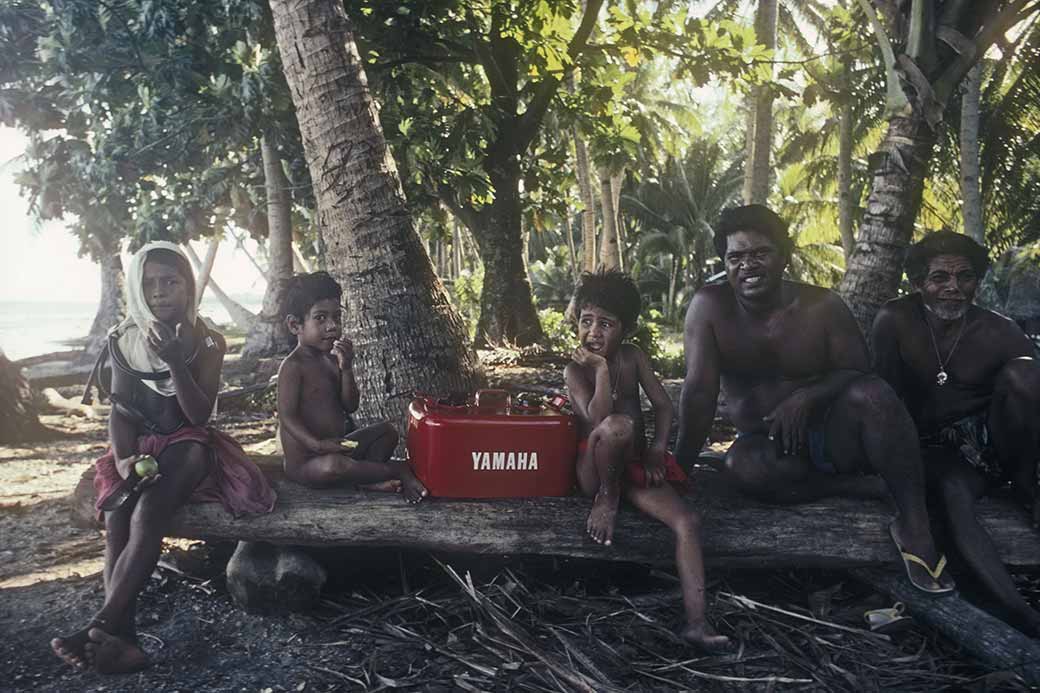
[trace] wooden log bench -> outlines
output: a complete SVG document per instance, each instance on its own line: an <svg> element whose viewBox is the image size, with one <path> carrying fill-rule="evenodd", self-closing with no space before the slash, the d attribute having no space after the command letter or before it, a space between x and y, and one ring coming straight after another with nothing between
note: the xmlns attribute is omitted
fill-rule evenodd
<svg viewBox="0 0 1040 693"><path fill-rule="evenodd" d="M603 547L586 538L584 528L591 500L579 497L481 500L429 499L413 507L394 494L339 489L309 490L285 479L278 457L255 457L279 495L272 514L234 519L218 503L189 504L174 516L170 535L183 538L238 541L289 546L391 547L444 552L508 555L543 555L660 564L673 562L674 543L667 528L627 507L620 509L613 546ZM703 544L707 567L749 567L812 566L850 569L851 574L906 604L922 623L941 631L990 668L1016 673L1026 685L1040 685L1040 645L954 594L937 598L914 590L896 567L898 557L887 529L893 513L879 502L835 498L792 507L761 504L735 492L713 470L696 471L686 501L703 515ZM1039 534L1029 526L1025 513L1006 498L986 498L978 507L980 519L992 536L1005 563L1015 566L1040 566ZM84 473L72 497L75 515L83 522L94 523L93 467ZM251 569L246 558L245 575L275 564L259 564ZM235 599L248 608L247 596Z"/></svg>
<svg viewBox="0 0 1040 693"><path fill-rule="evenodd" d="M671 563L675 545L666 527L626 507L620 509L613 546L600 546L587 539L584 528L591 501L578 497L480 500L428 499L413 508L395 494L335 489L309 490L285 479L277 457L256 458L279 495L277 505L271 514L235 519L215 503L192 504L181 509L174 517L170 535L184 538L246 541L285 545L362 547L381 546L434 551L486 554L545 555L650 563ZM887 528L893 514L879 502L833 499L796 506L777 506L758 503L732 491L714 471L695 472L687 502L702 514L704 553L709 567L774 567L782 565L845 567L895 563L898 557ZM1019 566L1040 564L1038 537L1022 511L1006 499L990 498L979 504L980 518L993 537L1006 564ZM84 473L73 495L76 516L93 523L93 467Z"/></svg>

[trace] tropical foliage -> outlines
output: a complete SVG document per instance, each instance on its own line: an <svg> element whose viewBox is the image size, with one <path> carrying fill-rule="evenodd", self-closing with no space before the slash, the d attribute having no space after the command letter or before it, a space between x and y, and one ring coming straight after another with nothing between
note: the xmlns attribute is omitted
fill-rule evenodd
<svg viewBox="0 0 1040 693"><path fill-rule="evenodd" d="M895 53L911 51L904 6L929 3L777 0L777 48L758 46L753 21L759 3L736 0L697 3L587 0L395 0L347 0L345 4L412 212L436 266L478 341L523 343L559 332L538 309L562 310L584 263L583 212L592 216L596 233L617 226L618 264L635 275L660 324L674 331L692 293L718 270L710 237L721 209L740 202L745 169L749 95L765 87L772 96L772 153L768 203L791 222L797 245L791 275L831 286L842 280L880 163L893 110L913 87L871 35L881 27ZM30 134L20 183L41 218L64 218L85 251L99 257L123 246L161 237L180 241L236 230L267 236L262 140L274 144L292 191L293 232L309 260L322 261L311 183L267 5L260 0L109 0L0 0L0 122ZM980 180L987 240L995 254L1040 237L1040 37L1036 2L1021 2L984 57L980 109ZM960 97L950 85L940 85L950 98L927 113L937 132L912 230L962 226L959 152ZM578 146L589 154L591 208L579 192ZM893 74L902 74L902 91L893 88Z"/></svg>

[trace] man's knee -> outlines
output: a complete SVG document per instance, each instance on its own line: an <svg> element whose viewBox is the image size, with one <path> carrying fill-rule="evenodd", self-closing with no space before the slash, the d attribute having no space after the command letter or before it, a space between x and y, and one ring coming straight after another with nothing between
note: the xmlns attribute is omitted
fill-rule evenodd
<svg viewBox="0 0 1040 693"><path fill-rule="evenodd" d="M377 427L376 431L379 437L394 441L395 443L400 438L396 428L392 422L388 421L384 421L376 425Z"/></svg>
<svg viewBox="0 0 1040 693"><path fill-rule="evenodd" d="M888 383L878 376L870 374L859 377L850 383L842 394L841 398L844 404L862 416L867 417L873 414L890 414L898 410L902 410L903 406L895 392ZM870 421L869 417L862 420Z"/></svg>
<svg viewBox="0 0 1040 693"><path fill-rule="evenodd" d="M770 464L775 458L775 454L769 449L767 439L763 436L759 441L757 435L754 439L748 438L736 441L731 447L726 456L724 467L727 473L743 492L753 495L760 495L766 492L770 479Z"/></svg>
<svg viewBox="0 0 1040 693"><path fill-rule="evenodd" d="M620 414L612 414L604 419L595 429L596 435L601 439L609 442L614 445L626 445L633 440L635 428L632 418L626 415Z"/></svg>
<svg viewBox="0 0 1040 693"><path fill-rule="evenodd" d="M996 391L1004 394L1014 400L1034 404L1040 404L1040 362L1028 357L1021 357L1008 362L997 375L995 386Z"/></svg>

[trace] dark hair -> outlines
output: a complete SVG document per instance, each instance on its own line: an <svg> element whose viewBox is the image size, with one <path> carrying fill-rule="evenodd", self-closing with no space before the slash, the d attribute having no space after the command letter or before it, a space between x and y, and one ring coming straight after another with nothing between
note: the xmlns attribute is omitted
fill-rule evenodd
<svg viewBox="0 0 1040 693"><path fill-rule="evenodd" d="M980 280L987 272L990 263L987 250L968 236L945 229L936 232L930 233L909 248L904 264L906 274L912 284L920 285L927 274L930 261L935 257L941 255L954 255L964 257L968 260Z"/></svg>
<svg viewBox="0 0 1040 693"><path fill-rule="evenodd" d="M587 272L583 273L568 310L570 319L576 323L583 308L590 305L597 306L618 316L626 333L630 333L635 329L642 306L641 295L633 279L628 274L615 269L605 269L593 273Z"/></svg>
<svg viewBox="0 0 1040 693"><path fill-rule="evenodd" d="M723 211L716 226L713 240L715 248L720 258L725 260L728 235L742 231L755 231L766 235L777 247L785 259L790 259L794 244L788 233L788 224L769 208L758 203L742 206L729 208Z"/></svg>
<svg viewBox="0 0 1040 693"><path fill-rule="evenodd" d="M302 321L316 302L326 299L335 299L338 303L342 296L342 289L339 283L335 280L325 271L319 271L308 274L296 274L288 280L283 301L283 318L292 315Z"/></svg>
<svg viewBox="0 0 1040 693"><path fill-rule="evenodd" d="M142 272L145 263L152 262L170 267L183 277L187 285L187 293L189 300L194 301L196 293L196 283L194 273L186 258L179 253L165 248L155 248L148 251L142 264Z"/></svg>

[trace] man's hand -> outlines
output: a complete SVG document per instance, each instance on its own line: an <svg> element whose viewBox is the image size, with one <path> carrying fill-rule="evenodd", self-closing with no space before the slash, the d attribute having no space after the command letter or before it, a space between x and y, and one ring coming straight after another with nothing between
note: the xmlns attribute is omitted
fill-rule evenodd
<svg viewBox="0 0 1040 693"><path fill-rule="evenodd" d="M783 453L789 455L797 455L808 449L808 425L814 402L805 393L805 389L799 389L792 393L775 408L771 414L763 418L765 422L770 423L769 438L780 442Z"/></svg>
<svg viewBox="0 0 1040 693"><path fill-rule="evenodd" d="M578 347L573 353L572 358L574 362L584 367L592 367L598 370L599 368L608 366L606 359L602 356L594 353L583 347Z"/></svg>
<svg viewBox="0 0 1040 693"><path fill-rule="evenodd" d="M341 371L347 370L351 369L355 356L353 344L349 338L343 337L334 342L332 349L332 353L336 360Z"/></svg>
<svg viewBox="0 0 1040 693"><path fill-rule="evenodd" d="M147 338L147 343L150 349L165 363L173 365L180 365L184 362L183 345L181 340L182 328L183 323L178 323L173 331L167 325L154 320L149 327Z"/></svg>
<svg viewBox="0 0 1040 693"><path fill-rule="evenodd" d="M661 485L664 481L666 477L665 452L664 448L653 446L647 452L645 456L644 467L647 487L656 487Z"/></svg>
<svg viewBox="0 0 1040 693"><path fill-rule="evenodd" d="M348 447L350 444L345 442L342 438L327 439L319 440L315 452L323 454L349 454L356 445Z"/></svg>

